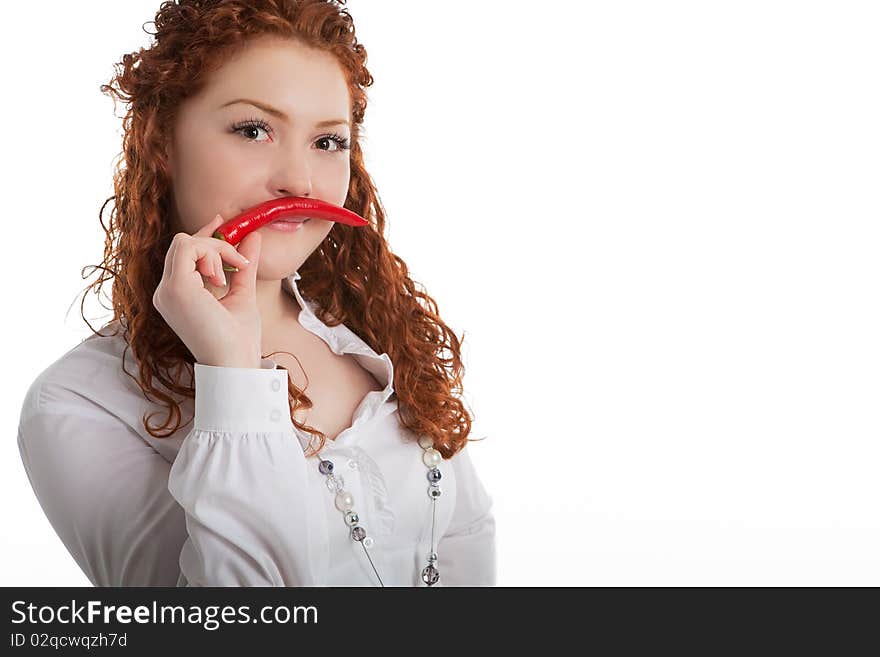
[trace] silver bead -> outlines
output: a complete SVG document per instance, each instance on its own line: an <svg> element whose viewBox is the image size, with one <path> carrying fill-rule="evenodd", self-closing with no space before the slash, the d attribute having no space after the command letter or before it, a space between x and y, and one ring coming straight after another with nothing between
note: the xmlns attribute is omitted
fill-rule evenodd
<svg viewBox="0 0 880 657"><path fill-rule="evenodd" d="M328 460L322 460L319 465L319 473L327 475L332 474L333 470L333 463Z"/></svg>
<svg viewBox="0 0 880 657"><path fill-rule="evenodd" d="M359 526L352 527L351 534L352 538L356 541L362 541L366 536L366 532L364 528Z"/></svg>
<svg viewBox="0 0 880 657"><path fill-rule="evenodd" d="M427 560L431 563L433 563L437 562L438 558L438 556L436 552L430 551L427 556Z"/></svg>
<svg viewBox="0 0 880 657"><path fill-rule="evenodd" d="M442 493L441 488L437 485L430 485L428 488L428 496L433 500L439 498Z"/></svg>
<svg viewBox="0 0 880 657"><path fill-rule="evenodd" d="M435 584L439 579L439 571L432 565L428 565L422 570L421 575L423 581L429 586Z"/></svg>
<svg viewBox="0 0 880 657"><path fill-rule="evenodd" d="M359 518L356 512L350 511L345 514L345 522L350 526L354 526L358 524Z"/></svg>
<svg viewBox="0 0 880 657"><path fill-rule="evenodd" d="M426 474L428 480L433 484L439 482L442 477L442 474L438 468L435 467L428 470Z"/></svg>

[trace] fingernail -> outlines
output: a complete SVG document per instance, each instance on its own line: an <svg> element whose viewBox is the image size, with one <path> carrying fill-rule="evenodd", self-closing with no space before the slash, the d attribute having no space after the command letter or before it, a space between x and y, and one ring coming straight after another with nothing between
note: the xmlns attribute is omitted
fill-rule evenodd
<svg viewBox="0 0 880 657"><path fill-rule="evenodd" d="M222 216L218 213L214 218L213 221L222 220Z"/></svg>
<svg viewBox="0 0 880 657"><path fill-rule="evenodd" d="M239 268L232 266L224 265L223 268L224 271L239 272Z"/></svg>

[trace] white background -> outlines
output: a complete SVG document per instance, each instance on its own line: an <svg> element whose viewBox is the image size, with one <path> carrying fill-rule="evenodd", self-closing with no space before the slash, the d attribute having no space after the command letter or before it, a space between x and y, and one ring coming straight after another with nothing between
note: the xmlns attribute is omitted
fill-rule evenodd
<svg viewBox="0 0 880 657"><path fill-rule="evenodd" d="M514 2L353 0L348 4L372 74L364 147L388 215L390 244L437 302L445 321L464 339L466 401L475 414L471 454L496 504L500 585L880 585L880 516L878 491L880 363L878 180L880 173L880 10L874 2ZM23 394L38 373L91 333L81 318L82 268L101 262L104 246L97 211L111 192L112 165L122 143L111 99L98 91L123 53L150 45L142 24L153 19L160 0L90 1L87 14L78 3L8 3L3 9L6 32L1 42L6 302L0 491L5 499L0 585L90 585L46 519L27 480L15 442ZM97 329L111 316L89 293L85 315Z"/></svg>

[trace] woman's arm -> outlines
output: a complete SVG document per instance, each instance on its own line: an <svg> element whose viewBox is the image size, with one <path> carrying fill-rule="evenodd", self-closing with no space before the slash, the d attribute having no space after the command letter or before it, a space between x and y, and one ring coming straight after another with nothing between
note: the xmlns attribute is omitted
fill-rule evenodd
<svg viewBox="0 0 880 657"><path fill-rule="evenodd" d="M18 446L31 484L48 519L77 563L95 586L302 586L310 582L305 536L305 459L288 414L286 370L208 367L196 363L196 414L192 428L171 465L117 415L70 387L49 381L33 386L26 399L19 428Z"/></svg>
<svg viewBox="0 0 880 657"><path fill-rule="evenodd" d="M32 386L26 398L18 429L18 446L27 475L37 498L50 523L78 565L95 586L175 586L179 575L178 558L186 536L184 513L166 489L170 464L122 420L85 396L62 384L46 381Z"/></svg>
<svg viewBox="0 0 880 657"><path fill-rule="evenodd" d="M180 555L181 570L187 586L314 586L308 543L308 497L305 456L293 429L289 411L286 370L218 367L195 363L195 412L193 429L185 438L168 477L168 490L185 512L188 537Z"/></svg>
<svg viewBox="0 0 880 657"><path fill-rule="evenodd" d="M438 544L438 568L440 572L440 583L444 586L496 586L496 561L495 520L492 508L493 502L478 476L466 446L451 458L456 480L456 502L450 525Z"/></svg>

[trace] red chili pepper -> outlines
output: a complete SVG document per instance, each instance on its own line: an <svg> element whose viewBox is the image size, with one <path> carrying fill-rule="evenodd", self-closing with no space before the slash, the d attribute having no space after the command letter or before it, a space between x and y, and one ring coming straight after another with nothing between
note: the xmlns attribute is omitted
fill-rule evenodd
<svg viewBox="0 0 880 657"><path fill-rule="evenodd" d="M237 244L249 233L279 218L294 217L315 218L342 223L358 227L368 225L369 222L350 210L321 200L302 197L283 197L261 203L225 222L214 232L213 237L224 240L233 245Z"/></svg>

